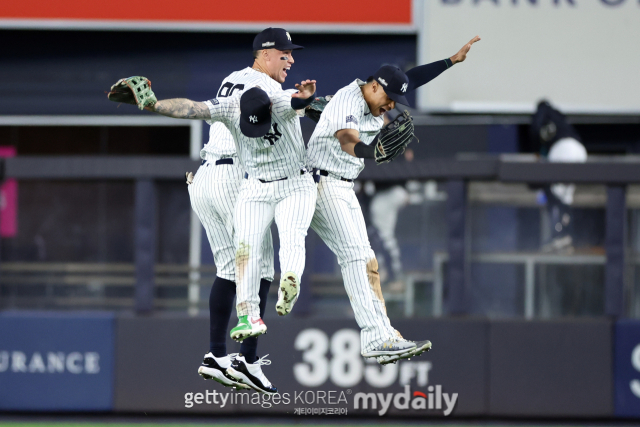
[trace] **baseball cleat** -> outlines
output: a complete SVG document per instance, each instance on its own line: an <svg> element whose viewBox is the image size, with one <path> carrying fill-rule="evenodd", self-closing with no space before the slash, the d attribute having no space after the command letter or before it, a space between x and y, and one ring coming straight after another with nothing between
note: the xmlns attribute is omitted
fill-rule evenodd
<svg viewBox="0 0 640 427"><path fill-rule="evenodd" d="M284 316L289 314L298 298L299 286L299 281L296 274L292 272L283 274L278 291L278 300L276 304L276 310L279 316Z"/></svg>
<svg viewBox="0 0 640 427"><path fill-rule="evenodd" d="M432 344L428 339L423 341L415 341L416 347L410 350L408 354L390 355L385 355L376 357L376 359L381 365L385 365L391 363L395 363L399 360L404 359L408 359L412 357L421 355L423 353L428 351L432 348Z"/></svg>
<svg viewBox="0 0 640 427"><path fill-rule="evenodd" d="M191 172L186 172L185 176L187 185L189 185L193 183L194 178L194 174Z"/></svg>
<svg viewBox="0 0 640 427"><path fill-rule="evenodd" d="M266 325L260 317L244 316L240 316L237 326L232 329L230 333L231 338L236 341L240 342L247 338L257 336L266 333L267 329Z"/></svg>
<svg viewBox="0 0 640 427"><path fill-rule="evenodd" d="M270 383L270 382L262 372L261 365L270 365L271 361L266 359L267 354L252 364L247 363L243 356L240 356L235 359L232 364L227 370L228 375L236 380L245 384L257 391L269 395L273 395L278 392L277 388Z"/></svg>
<svg viewBox="0 0 640 427"><path fill-rule="evenodd" d="M225 386L237 389L250 389L250 387L237 381L226 373L227 368L230 367L232 362L238 355L237 353L232 354L219 358L217 358L210 352L204 356L203 364L198 368L198 374L206 380L209 379L216 381Z"/></svg>
<svg viewBox="0 0 640 427"><path fill-rule="evenodd" d="M403 337L395 336L388 339L375 348L361 354L364 357L393 356L409 354L412 350L416 348L416 343L411 341L405 340Z"/></svg>

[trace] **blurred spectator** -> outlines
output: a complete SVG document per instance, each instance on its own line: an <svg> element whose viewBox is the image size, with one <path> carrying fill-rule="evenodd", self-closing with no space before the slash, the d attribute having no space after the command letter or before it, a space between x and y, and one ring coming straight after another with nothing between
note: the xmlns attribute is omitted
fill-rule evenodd
<svg viewBox="0 0 640 427"><path fill-rule="evenodd" d="M530 130L530 138L533 145L539 144L541 156L551 162L587 162L587 152L578 134L573 126L568 123L565 116L548 102L543 100L538 105L535 113L532 118L532 124ZM571 253L575 250L573 246L574 238L573 233L572 208L575 184L557 183L544 187L544 196L550 220L550 239L542 244L542 252L552 252Z"/></svg>

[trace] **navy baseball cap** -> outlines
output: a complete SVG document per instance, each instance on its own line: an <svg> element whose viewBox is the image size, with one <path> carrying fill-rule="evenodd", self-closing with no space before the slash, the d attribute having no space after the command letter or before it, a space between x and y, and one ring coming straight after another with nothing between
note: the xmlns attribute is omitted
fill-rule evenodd
<svg viewBox="0 0 640 427"><path fill-rule="evenodd" d="M258 51L258 50L274 48L282 51L287 50L303 49L303 46L296 45L292 43L290 34L285 30L281 28L272 28L270 27L257 34L253 42L253 51Z"/></svg>
<svg viewBox="0 0 640 427"><path fill-rule="evenodd" d="M375 73L373 77L383 88L388 97L397 103L405 105L410 105L404 95L408 89L409 79L405 73L397 67L389 65L384 65Z"/></svg>
<svg viewBox="0 0 640 427"><path fill-rule="evenodd" d="M271 110L270 112L271 100L265 91L259 88L254 87L247 90L243 93L240 99L240 129L245 136L252 138L257 138L262 137L268 133L271 127Z"/></svg>

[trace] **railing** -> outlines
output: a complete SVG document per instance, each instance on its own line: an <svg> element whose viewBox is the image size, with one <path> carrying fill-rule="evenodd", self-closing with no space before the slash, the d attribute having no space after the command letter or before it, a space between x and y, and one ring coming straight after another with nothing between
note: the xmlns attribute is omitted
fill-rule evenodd
<svg viewBox="0 0 640 427"><path fill-rule="evenodd" d="M416 162L411 166L390 164L387 168L376 167L366 168L362 178L383 181L390 179L434 179L447 180L449 229L449 251L450 261L447 266L449 308L454 312L464 312L465 272L466 266L464 248L468 180L502 180L506 182L528 182L543 183L562 182L607 183L607 250L606 263L607 269L605 293L607 315L621 315L623 310L623 282L624 260L623 235L626 211L626 183L640 183L640 160L634 157L615 162L610 160L581 164L556 164L540 163L504 156L500 158L461 158ZM156 216L154 179L182 179L184 170L194 170L199 162L186 158L160 158L138 157L119 158L83 157L20 157L5 160L6 176L22 179L132 179L136 181L136 261L136 310L149 311L154 307L154 286L165 286L164 279L155 275L154 254L156 245L153 220ZM199 308L199 253L201 233L198 220L193 218L190 249L191 270L184 272L191 287L188 292L189 306ZM410 304L411 294L406 293L405 314L411 314ZM434 314L438 315L443 310L441 306L434 306ZM435 275L434 280L442 289L445 285ZM520 261L530 270L532 261ZM526 312L528 317L532 310L528 308Z"/></svg>
<svg viewBox="0 0 640 427"><path fill-rule="evenodd" d="M447 265L446 285L441 278L443 266L435 266L434 287L442 296L446 286L448 306L452 313L465 314L464 304L466 288L465 224L467 212L467 185L470 180L479 180L544 184L563 182L602 184L607 185L605 263L605 313L617 317L623 314L624 277L624 228L626 212L626 185L640 183L640 158L636 156L613 158L593 158L582 164L538 163L532 156L473 157L459 156L458 158L415 161L409 164L391 163L382 167L368 167L362 172L361 179L379 181L409 179L446 181L449 238L448 251L450 259ZM135 227L136 233L135 264L128 267L135 270L135 308L139 311L148 311L154 308L155 287L171 286L159 275L154 261L156 238L154 233L156 213L155 180L183 179L184 171L197 169L199 161L188 157L89 157L75 156L71 157L19 157L3 160L4 175L22 180L44 179L77 180L127 179L136 181ZM187 307L201 307L199 288L203 278L199 269L201 229L197 219L192 214L189 266L183 273L189 286ZM128 286L130 282L114 273L113 286ZM405 302L412 300L411 293L406 293L403 297ZM434 306L434 314L443 312L441 306ZM412 313L409 304L405 304L405 314ZM520 261L526 265L529 270L532 261Z"/></svg>
<svg viewBox="0 0 640 427"><path fill-rule="evenodd" d="M0 267L0 287L2 294L0 301L0 308L30 308L35 307L58 308L75 308L82 307L108 309L135 309L134 290L136 284L135 263L58 263L36 262L5 262ZM189 298L188 289L195 285L200 293L202 287L206 292L216 277L216 267L211 265L202 265L196 268L190 267L186 264L156 264L154 270L155 291L154 308L199 310L208 307L208 300ZM342 281L342 277L331 274L316 274L309 277L314 286L310 286L312 294L316 296L346 295ZM177 295L163 295L163 289L174 288L180 291ZM269 291L273 294L277 294L277 286L273 285ZM278 282L279 278L277 274L274 283ZM32 292L36 288L41 292ZM197 279L194 283L194 272Z"/></svg>

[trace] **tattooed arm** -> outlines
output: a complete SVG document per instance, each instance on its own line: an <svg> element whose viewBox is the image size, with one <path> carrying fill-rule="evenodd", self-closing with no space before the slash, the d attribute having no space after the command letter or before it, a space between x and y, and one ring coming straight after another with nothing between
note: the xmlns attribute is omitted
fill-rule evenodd
<svg viewBox="0 0 640 427"><path fill-rule="evenodd" d="M153 106L146 107L147 110L152 111L164 116L175 118L194 119L198 120L211 118L211 113L207 105L203 102L197 102L182 98L157 101Z"/></svg>

